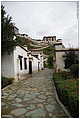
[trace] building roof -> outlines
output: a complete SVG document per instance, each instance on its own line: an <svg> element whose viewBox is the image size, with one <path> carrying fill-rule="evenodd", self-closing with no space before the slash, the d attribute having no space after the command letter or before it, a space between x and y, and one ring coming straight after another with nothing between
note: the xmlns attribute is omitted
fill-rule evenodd
<svg viewBox="0 0 80 119"><path fill-rule="evenodd" d="M43 41L40 39L33 39L31 40L38 41Z"/></svg>
<svg viewBox="0 0 80 119"><path fill-rule="evenodd" d="M52 37L56 38L56 36L45 36L42 38L52 38Z"/></svg>
<svg viewBox="0 0 80 119"><path fill-rule="evenodd" d="M56 42L55 41L54 46L57 45L62 45L62 42Z"/></svg>
<svg viewBox="0 0 80 119"><path fill-rule="evenodd" d="M37 59L38 59L38 58L34 56L31 52L32 51L27 50L22 46L20 44L16 44L19 46L24 50L30 54Z"/></svg>
<svg viewBox="0 0 80 119"><path fill-rule="evenodd" d="M16 30L20 30L14 25L13 23L13 28L15 28Z"/></svg>
<svg viewBox="0 0 80 119"><path fill-rule="evenodd" d="M31 51L40 51L44 49L45 48L50 47L48 46L44 47L35 49L31 49Z"/></svg>
<svg viewBox="0 0 80 119"><path fill-rule="evenodd" d="M44 35L43 40L46 38L56 38L56 36L45 36Z"/></svg>
<svg viewBox="0 0 80 119"><path fill-rule="evenodd" d="M79 48L59 48L54 50L57 52L61 52L70 51L79 51Z"/></svg>
<svg viewBox="0 0 80 119"><path fill-rule="evenodd" d="M28 52L30 51L24 48L24 47L17 43L17 46L21 47L23 49L27 52Z"/></svg>

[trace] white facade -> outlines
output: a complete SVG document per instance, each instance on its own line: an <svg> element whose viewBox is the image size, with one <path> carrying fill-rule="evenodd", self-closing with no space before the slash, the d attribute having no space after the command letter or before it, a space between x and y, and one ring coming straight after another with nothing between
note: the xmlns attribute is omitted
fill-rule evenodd
<svg viewBox="0 0 80 119"><path fill-rule="evenodd" d="M29 68L28 59L29 61L27 54L27 52L25 50L18 46L17 45L13 52L14 56L14 60L13 58L14 62L14 71L15 79L23 77L23 76L29 72ZM19 56L22 56L22 69L21 71L20 65L20 61ZM24 58L26 58L27 69L24 68Z"/></svg>
<svg viewBox="0 0 80 119"><path fill-rule="evenodd" d="M43 54L41 50L41 52L39 51L32 51L32 55L38 58L39 70L43 69L44 67L43 63L44 65L43 61L44 63L43 58Z"/></svg>
<svg viewBox="0 0 80 119"><path fill-rule="evenodd" d="M6 51L4 55L2 55L1 60L1 75L5 77L10 77L10 78L14 77L14 62L13 58L14 60L13 51L9 56L7 52Z"/></svg>
<svg viewBox="0 0 80 119"><path fill-rule="evenodd" d="M29 58L28 51L22 47L18 46L16 46L16 47L10 55L7 54L9 53L5 53L2 57L2 62L1 71L1 75L4 77L11 78L15 78L16 80L19 79L24 79L29 72ZM39 61L38 58L37 58L33 56L32 57L32 73L34 71L38 71L38 67L40 70L43 65L42 62L41 58L40 61L39 68L38 65Z"/></svg>
<svg viewBox="0 0 80 119"><path fill-rule="evenodd" d="M43 56L40 54L38 55L39 63L40 70L44 68L43 63Z"/></svg>
<svg viewBox="0 0 80 119"><path fill-rule="evenodd" d="M64 66L65 68L64 59L63 55L65 55L65 52L56 52L56 71L64 71L65 70Z"/></svg>
<svg viewBox="0 0 80 119"><path fill-rule="evenodd" d="M33 56L32 65L32 71L38 71L38 59L34 57Z"/></svg>
<svg viewBox="0 0 80 119"><path fill-rule="evenodd" d="M55 45L55 49L59 49L63 47L62 45Z"/></svg>

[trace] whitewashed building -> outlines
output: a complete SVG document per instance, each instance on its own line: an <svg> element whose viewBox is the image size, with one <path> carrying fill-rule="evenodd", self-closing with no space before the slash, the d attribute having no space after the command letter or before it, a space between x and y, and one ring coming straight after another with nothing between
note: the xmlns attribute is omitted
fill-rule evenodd
<svg viewBox="0 0 80 119"><path fill-rule="evenodd" d="M28 49L21 46L17 45L19 46L16 46L12 52L11 51L10 56L6 51L3 56L2 54L1 61L1 75L4 77L11 78L15 78L16 80L20 79L24 79L25 78L27 74L32 73L34 71L39 71L41 68L41 63L43 67L43 58L41 57L40 56L37 58L38 57L32 56L31 52L27 50ZM39 58L40 57L40 60Z"/></svg>
<svg viewBox="0 0 80 119"><path fill-rule="evenodd" d="M38 58L38 70L44 69L44 59L43 56L44 58L43 54L43 50L41 49L42 50L38 49L32 49L31 52L34 57Z"/></svg>

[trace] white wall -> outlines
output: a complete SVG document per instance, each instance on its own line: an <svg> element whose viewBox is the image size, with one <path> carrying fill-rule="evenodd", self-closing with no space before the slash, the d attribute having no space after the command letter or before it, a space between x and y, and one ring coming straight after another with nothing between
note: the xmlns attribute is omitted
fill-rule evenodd
<svg viewBox="0 0 80 119"><path fill-rule="evenodd" d="M9 55L6 53L2 56L2 76L8 77L12 77L16 79L17 80L18 79L22 79L26 78L27 75L25 75L29 73L29 57L27 55L27 51L26 51L22 48L20 46L16 46L16 47L13 52ZM38 62L39 62L37 58L33 57L32 64L32 73L34 71L38 71ZM38 57L40 60L39 69L41 70L43 67L43 56L42 58L40 54L38 54L39 56ZM20 68L20 62L19 55L22 56L23 56L22 61L22 71ZM27 69L24 68L24 58L27 58Z"/></svg>
<svg viewBox="0 0 80 119"><path fill-rule="evenodd" d="M43 63L44 65L43 60L43 52L41 51L32 51L32 55L35 55L33 56L38 55L38 58L40 63L39 64L39 68L40 70L44 68L44 67Z"/></svg>
<svg viewBox="0 0 80 119"><path fill-rule="evenodd" d="M14 78L14 62L13 59L14 61L13 51L12 54L11 52L9 56L7 52L6 51L4 55L2 55L1 60L1 74L3 77Z"/></svg>
<svg viewBox="0 0 80 119"><path fill-rule="evenodd" d="M23 75L24 77L26 73L27 74L29 71L29 66L27 52L25 50L18 46L17 45L14 51L14 66L15 76L16 80L18 77L19 79L23 77L24 79ZM22 56L23 56L22 61L22 70L20 70L20 61L18 57L19 55ZM27 69L24 69L24 58L27 58Z"/></svg>
<svg viewBox="0 0 80 119"><path fill-rule="evenodd" d="M41 58L41 69L45 68L44 67L44 66L43 63L44 65L43 60L43 55Z"/></svg>
<svg viewBox="0 0 80 119"><path fill-rule="evenodd" d="M40 70L43 69L43 57L40 53L38 57L40 60L40 66L39 64Z"/></svg>
<svg viewBox="0 0 80 119"><path fill-rule="evenodd" d="M64 71L65 70L64 65L65 67L64 63L64 60L63 55L66 53L64 52L56 52L56 66L57 72L59 70Z"/></svg>
<svg viewBox="0 0 80 119"><path fill-rule="evenodd" d="M32 71L38 71L38 59L34 57L33 56L32 65Z"/></svg>
<svg viewBox="0 0 80 119"><path fill-rule="evenodd" d="M55 49L63 48L62 47L62 45L55 45Z"/></svg>

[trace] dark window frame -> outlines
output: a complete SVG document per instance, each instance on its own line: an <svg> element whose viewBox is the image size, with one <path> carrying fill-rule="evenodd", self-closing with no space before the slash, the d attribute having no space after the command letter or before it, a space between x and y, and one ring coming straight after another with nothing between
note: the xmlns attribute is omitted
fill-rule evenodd
<svg viewBox="0 0 80 119"><path fill-rule="evenodd" d="M24 68L26 71L27 67L27 58L24 58Z"/></svg>
<svg viewBox="0 0 80 119"><path fill-rule="evenodd" d="M18 57L20 61L20 70L22 70L23 69L22 64L22 60L23 56L18 55Z"/></svg>

